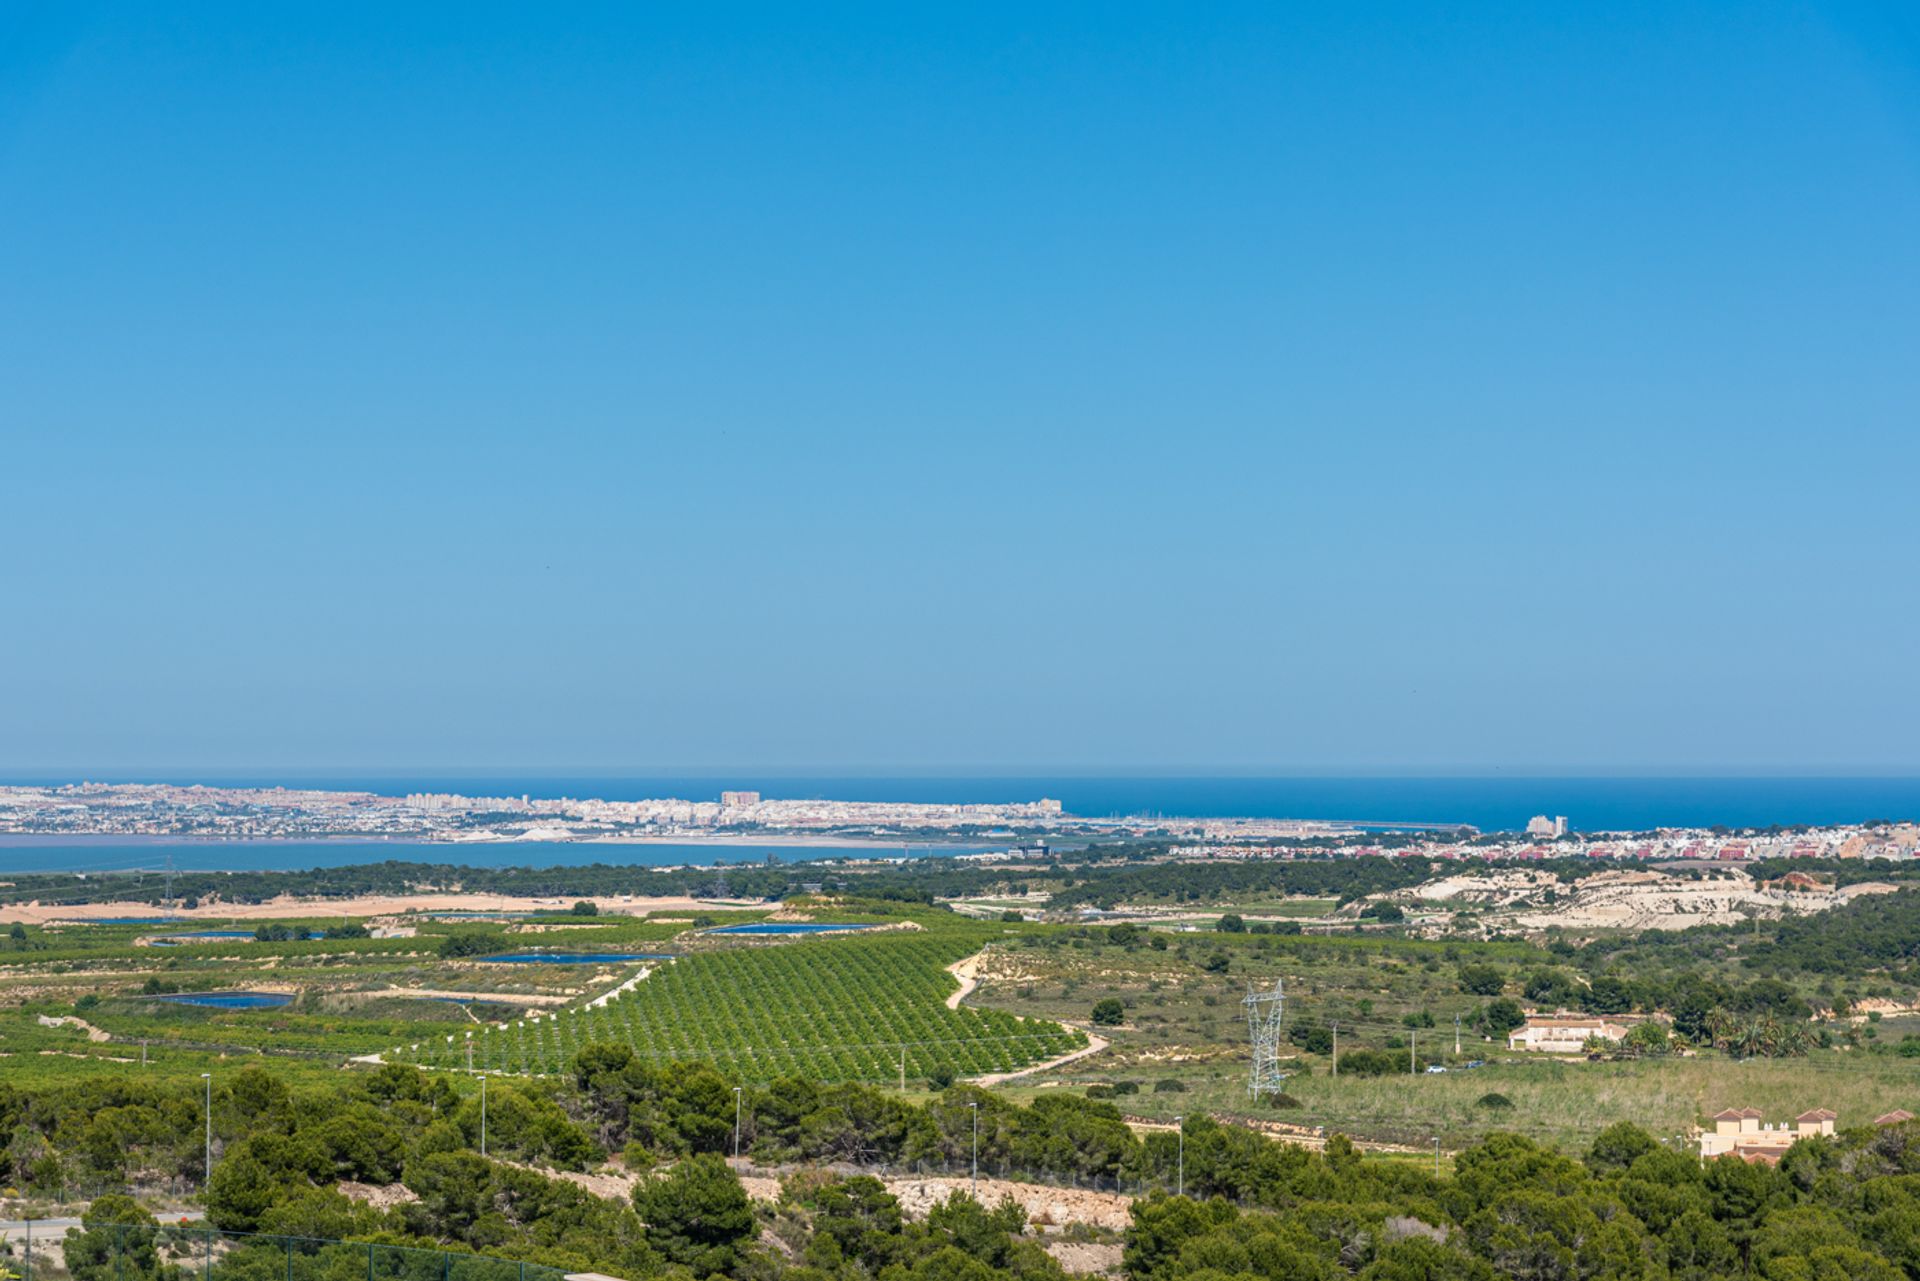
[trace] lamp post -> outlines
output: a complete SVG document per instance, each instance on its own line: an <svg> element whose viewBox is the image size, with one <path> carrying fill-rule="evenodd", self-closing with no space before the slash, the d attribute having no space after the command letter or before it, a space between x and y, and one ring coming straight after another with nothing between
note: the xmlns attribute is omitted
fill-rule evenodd
<svg viewBox="0 0 1920 1281"><path fill-rule="evenodd" d="M736 1105L736 1116L734 1130L733 1154L735 1159L739 1159L740 1151L742 1088L736 1085L733 1089Z"/></svg>
<svg viewBox="0 0 1920 1281"><path fill-rule="evenodd" d="M1177 1133L1177 1195L1184 1196L1184 1116L1177 1115L1174 1119Z"/></svg>
<svg viewBox="0 0 1920 1281"><path fill-rule="evenodd" d="M211 1173L211 1072L201 1073L205 1088L204 1121L204 1164L203 1187L210 1185Z"/></svg>
<svg viewBox="0 0 1920 1281"><path fill-rule="evenodd" d="M970 1195L977 1195L978 1153L978 1101L970 1101L969 1105L972 1115L972 1148L970 1182Z"/></svg>

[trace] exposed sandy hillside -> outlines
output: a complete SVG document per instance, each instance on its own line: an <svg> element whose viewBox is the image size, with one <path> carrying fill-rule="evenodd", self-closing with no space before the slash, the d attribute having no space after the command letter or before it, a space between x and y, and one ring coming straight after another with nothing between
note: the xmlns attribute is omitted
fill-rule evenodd
<svg viewBox="0 0 1920 1281"><path fill-rule="evenodd" d="M1452 875L1418 886L1407 895L1418 902L1478 911L1524 929L1680 929L1699 924L1737 924L1755 917L1826 911L1863 895L1893 892L1896 887L1882 882L1859 883L1839 889L1762 887L1744 869L1718 866L1708 878L1696 879L1649 868L1608 869L1566 885L1551 873L1527 868Z"/></svg>

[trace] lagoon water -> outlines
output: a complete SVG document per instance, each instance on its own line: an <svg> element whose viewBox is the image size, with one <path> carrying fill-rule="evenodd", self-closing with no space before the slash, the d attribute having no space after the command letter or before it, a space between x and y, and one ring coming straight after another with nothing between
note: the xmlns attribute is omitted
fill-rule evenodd
<svg viewBox="0 0 1920 1281"><path fill-rule="evenodd" d="M0 838L0 873L143 871L154 875L170 861L178 871L287 871L396 862L453 867L510 868L602 865L637 867L760 865L770 854L787 863L838 857L920 857L1004 848L986 844L845 847L825 845L668 843L627 844L530 841L463 843L408 841L214 841L186 839L67 838L11 835ZM114 924L167 924L167 918L115 918ZM463 914L475 918L527 915L476 912ZM461 913L435 912L421 915L450 918Z"/></svg>

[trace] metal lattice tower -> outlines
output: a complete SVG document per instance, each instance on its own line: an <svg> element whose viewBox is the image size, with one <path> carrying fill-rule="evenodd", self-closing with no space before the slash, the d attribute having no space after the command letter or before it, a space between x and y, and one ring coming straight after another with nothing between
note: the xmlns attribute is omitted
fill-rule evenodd
<svg viewBox="0 0 1920 1281"><path fill-rule="evenodd" d="M1283 981L1276 979L1270 991L1250 985L1244 1001L1252 1049L1249 1089L1250 1095L1257 1099L1261 1093L1279 1093L1284 1090L1285 1074L1281 1069L1281 1030L1284 1004Z"/></svg>

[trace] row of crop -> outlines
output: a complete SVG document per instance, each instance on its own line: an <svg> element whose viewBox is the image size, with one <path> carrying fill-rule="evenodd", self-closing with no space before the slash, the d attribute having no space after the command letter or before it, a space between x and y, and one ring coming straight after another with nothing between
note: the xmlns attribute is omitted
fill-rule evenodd
<svg viewBox="0 0 1920 1281"><path fill-rule="evenodd" d="M404 1048L400 1057L434 1066L517 1073L561 1072L582 1046L600 1041L620 1042L653 1061L705 1059L754 1079L795 1072L830 1080L928 1076L943 1068L962 1074L1007 1071L1072 1050L1083 1043L1080 1034L1049 1022L966 1007L948 1009L943 1002L953 983L940 969L970 949L973 940L893 935L883 939L829 940L709 953L662 967L632 991L609 1003L437 1036Z"/></svg>

